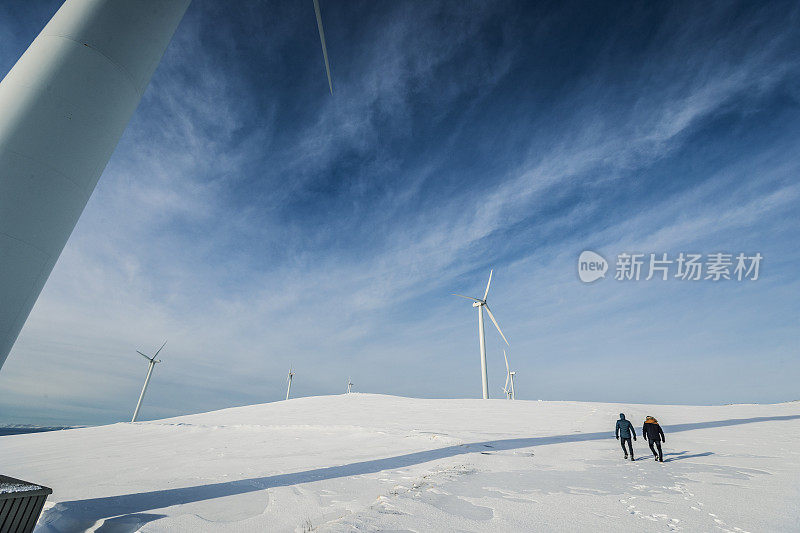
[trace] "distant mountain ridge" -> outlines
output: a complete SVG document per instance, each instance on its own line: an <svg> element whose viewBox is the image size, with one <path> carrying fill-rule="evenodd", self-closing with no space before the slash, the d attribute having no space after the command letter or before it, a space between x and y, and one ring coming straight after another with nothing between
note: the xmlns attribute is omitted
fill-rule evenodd
<svg viewBox="0 0 800 533"><path fill-rule="evenodd" d="M4 436L53 431L71 429L84 426L39 426L24 424L7 424L5 425L0 425L0 436Z"/></svg>

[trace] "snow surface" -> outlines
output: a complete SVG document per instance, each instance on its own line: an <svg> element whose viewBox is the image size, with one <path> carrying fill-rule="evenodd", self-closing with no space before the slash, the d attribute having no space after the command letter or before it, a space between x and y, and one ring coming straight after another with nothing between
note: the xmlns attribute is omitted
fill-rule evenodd
<svg viewBox="0 0 800 533"><path fill-rule="evenodd" d="M37 491L43 489L40 486L31 484L23 483L4 483L0 482L0 494L7 494L21 492Z"/></svg>
<svg viewBox="0 0 800 533"><path fill-rule="evenodd" d="M363 394L303 398L162 420L4 437L0 438L0 463L9 475L43 484L55 490L35 532L96 530L104 532L161 531L594 531L603 532L638 531L800 531L800 404L705 406L662 406L494 400L427 400ZM641 438L635 444L636 462L624 461L614 434L615 421L622 410L639 430L645 415L657 416L666 434L665 463L654 462Z"/></svg>

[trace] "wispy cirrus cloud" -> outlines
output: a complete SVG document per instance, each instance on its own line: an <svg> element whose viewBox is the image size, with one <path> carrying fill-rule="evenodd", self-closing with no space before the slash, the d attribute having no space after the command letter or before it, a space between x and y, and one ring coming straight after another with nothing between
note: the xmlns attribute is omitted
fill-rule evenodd
<svg viewBox="0 0 800 533"><path fill-rule="evenodd" d="M793 283L782 270L797 223L790 215L796 200L796 101L786 94L798 78L792 14L783 17L779 7L717 6L701 18L689 7L656 8L632 15L628 27L611 12L602 26L570 6L541 13L523 5L448 4L324 5L334 77L334 97L328 97L311 11L275 3L275 20L253 5L236 12L197 0L182 25L0 377L0 401L25 419L83 423L124 419L138 394L144 370L134 352L169 339L144 416L161 416L280 398L287 365L298 368L297 394L338 392L349 374L368 391L429 396L464 396L474 392L474 316L447 295L481 288L490 265L499 269L494 291L496 312L513 344L512 359L520 371L522 397L632 400L648 392L633 384L629 397L611 397L598 378L638 370L627 366L633 353L649 350L663 359L686 346L666 335L667 325L643 322L649 311L671 317L686 306L707 314L712 306L744 302L734 317L667 322L684 338L705 338L695 369L712 368L723 355L744 359L725 323L753 319L747 308L766 303L776 312L797 308L781 291ZM580 249L672 251L684 246L764 247L775 267L755 295L745 285L720 290L703 286L693 293L673 284L621 287L608 280L590 289L575 281L574 264ZM684 387L680 373L667 370L661 401L724 401L783 398L788 388L727 396L741 378L724 373L712 388ZM779 361L786 347L786 325L755 320L765 356ZM446 369L457 369L448 383L434 379ZM503 363L494 357L493 376Z"/></svg>

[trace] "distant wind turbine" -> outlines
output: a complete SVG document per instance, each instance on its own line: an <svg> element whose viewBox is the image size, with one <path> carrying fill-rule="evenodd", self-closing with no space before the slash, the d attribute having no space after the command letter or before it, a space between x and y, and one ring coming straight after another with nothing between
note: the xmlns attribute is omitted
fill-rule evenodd
<svg viewBox="0 0 800 533"><path fill-rule="evenodd" d="M290 392L292 381L294 374L292 369L290 366L290 370L288 375L287 384L286 400L288 400L290 396Z"/></svg>
<svg viewBox="0 0 800 533"><path fill-rule="evenodd" d="M505 385L503 386L503 390L506 395L508 399L515 399L514 378L516 372L510 370L510 369L505 349L503 351L507 374ZM511 387L509 388L509 382Z"/></svg>
<svg viewBox="0 0 800 533"><path fill-rule="evenodd" d="M313 0L317 24L319 32L323 55L330 92L332 95L332 85L330 69L326 44L320 8L318 0Z"/></svg>
<svg viewBox="0 0 800 533"><path fill-rule="evenodd" d="M350 378L348 378L347 391L347 392L349 395L352 391L353 384Z"/></svg>
<svg viewBox="0 0 800 533"><path fill-rule="evenodd" d="M156 363L160 363L161 361L155 359L166 344L166 340L157 351L153 357L149 357L143 353L137 350L137 352L149 361L149 366L145 381L131 421L132 422L136 422L144 396L150 380L153 369Z"/></svg>
<svg viewBox="0 0 800 533"><path fill-rule="evenodd" d="M487 299L493 272L492 268L488 281L483 299L465 296L460 294L453 294L466 299L473 300L473 307L478 307L478 321L481 363L483 398L487 400L489 396L488 389L488 379L486 359L485 340L483 309L485 308L487 313L505 342L508 346L508 341L505 337L500 328L487 303Z"/></svg>

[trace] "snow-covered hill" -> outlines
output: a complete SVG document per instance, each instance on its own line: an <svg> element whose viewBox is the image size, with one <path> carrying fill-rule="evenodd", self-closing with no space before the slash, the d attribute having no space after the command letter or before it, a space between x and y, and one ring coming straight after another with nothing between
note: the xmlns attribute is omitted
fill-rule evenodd
<svg viewBox="0 0 800 533"><path fill-rule="evenodd" d="M0 463L4 474L48 485L55 490L36 532L84 530L111 531L494 531L800 531L800 403L703 407L491 400L427 400L363 394L313 397L134 424L130 423L0 438ZM613 438L615 420L623 410L639 429L645 415L657 416L666 433L665 463L655 463L641 437L635 444L636 462L624 461L618 442Z"/></svg>

